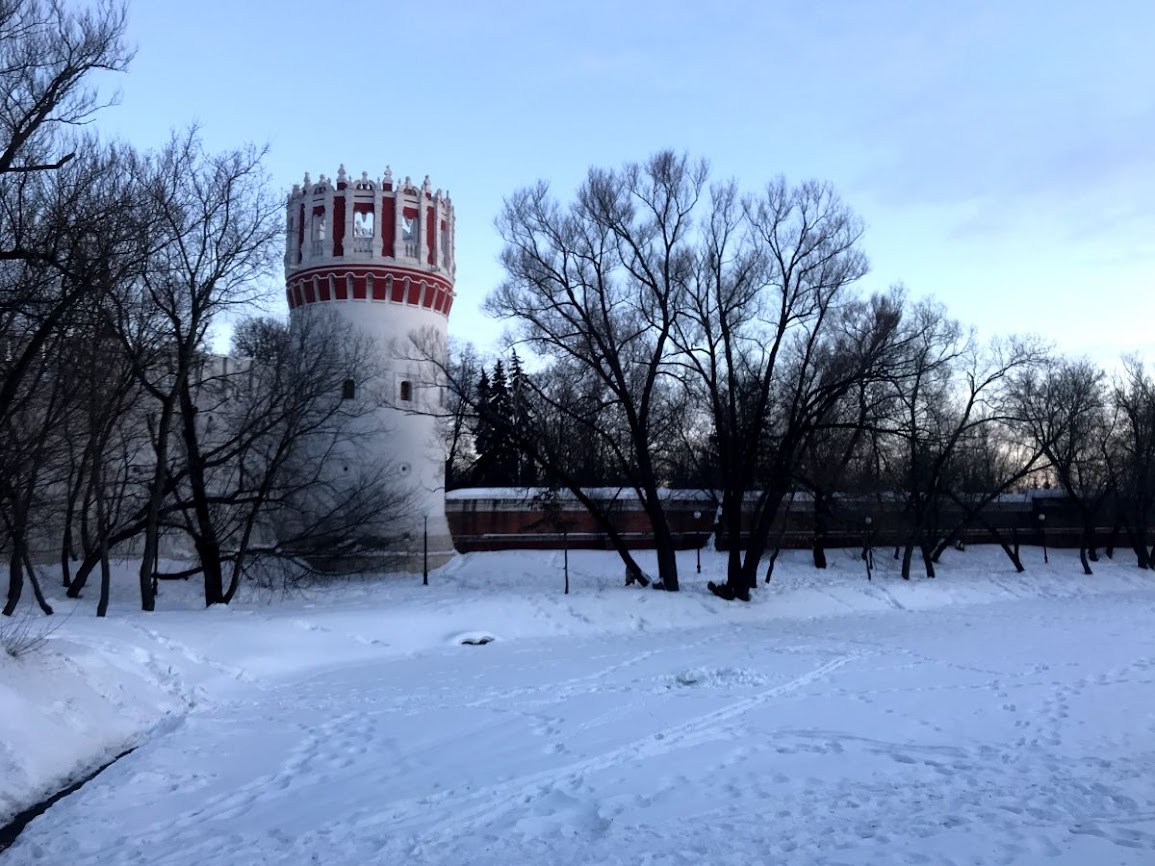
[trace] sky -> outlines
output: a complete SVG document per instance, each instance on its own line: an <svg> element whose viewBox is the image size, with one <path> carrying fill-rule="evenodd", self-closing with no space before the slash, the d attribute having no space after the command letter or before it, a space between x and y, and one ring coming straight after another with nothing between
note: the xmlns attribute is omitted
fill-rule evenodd
<svg viewBox="0 0 1155 866"><path fill-rule="evenodd" d="M1124 352L1151 353L1155 266L1155 3L1132 0L974 0L958 3L888 0L653 2L482 0L422 3L201 0L196 3L130 0L129 38L138 49L129 73L101 82L120 91L120 104L101 113L96 124L103 133L151 149L194 121L213 150L249 143L267 145L269 177L285 192L306 173L334 175L342 162L351 174L426 176L451 194L457 214L457 296L449 334L495 349L503 327L480 312L483 299L502 279L494 220L506 196L543 178L567 201L590 166L617 167L666 148L709 159L715 179L733 178L753 193L774 176L830 181L867 225L863 246L873 266L862 289L877 292L901 281L913 297L934 296L983 335L1037 333L1067 353L1109 362Z"/></svg>

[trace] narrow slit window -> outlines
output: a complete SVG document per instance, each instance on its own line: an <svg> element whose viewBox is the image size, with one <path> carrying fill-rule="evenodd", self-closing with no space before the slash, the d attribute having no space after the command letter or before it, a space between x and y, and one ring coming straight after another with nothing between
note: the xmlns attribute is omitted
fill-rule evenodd
<svg viewBox="0 0 1155 866"><path fill-rule="evenodd" d="M356 387L355 384L355 380L350 378L351 379L345 379L342 384L342 400L351 400L355 398Z"/></svg>
<svg viewBox="0 0 1155 866"><path fill-rule="evenodd" d="M400 383L400 400L406 402L412 401L412 385L411 381L405 380Z"/></svg>

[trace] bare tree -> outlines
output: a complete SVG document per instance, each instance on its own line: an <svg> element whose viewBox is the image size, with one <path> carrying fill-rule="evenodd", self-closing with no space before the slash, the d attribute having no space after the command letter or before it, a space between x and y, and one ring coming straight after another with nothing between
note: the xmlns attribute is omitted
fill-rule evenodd
<svg viewBox="0 0 1155 866"><path fill-rule="evenodd" d="M769 184L761 196L742 199L733 183L714 188L711 198L711 215L677 332L682 361L709 407L716 438L721 497L721 529L731 542L726 585L710 588L726 598L748 598L782 501L792 487L806 445L838 404L864 380L883 358L900 310L894 298L878 297L864 303L850 296L851 287L867 270L866 258L858 248L862 224L827 185L811 182L791 187L781 178Z"/></svg>
<svg viewBox="0 0 1155 866"><path fill-rule="evenodd" d="M67 460L60 431L74 398L68 377L61 374L56 344L41 355L25 377L26 385L0 422L0 525L4 529L9 565L7 600L0 614L11 616L19 602L26 578L31 581L38 602L45 613L53 613L40 590L32 564L33 531L36 526L51 525L60 500L52 494L59 490Z"/></svg>
<svg viewBox="0 0 1155 866"><path fill-rule="evenodd" d="M799 485L811 494L813 517L812 557L816 568L827 568L826 546L828 534L839 521L839 498L847 492L847 478L849 467L857 461L861 461L868 450L868 429L876 419L875 392L865 380L830 406L826 415L819 419L813 434L803 442L796 470L796 478Z"/></svg>
<svg viewBox="0 0 1155 866"><path fill-rule="evenodd" d="M603 447L642 505L652 525L661 588L678 590L676 548L659 493L663 475L653 445L671 419L664 410L662 382L669 370L672 330L693 265L693 213L706 183L706 167L664 151L642 164L629 164L619 171L591 169L571 206L558 205L544 183L516 192L506 203L497 225L505 243L502 259L508 278L486 301L489 312L518 324L518 337L539 357L565 366L588 392L598 392L604 404L593 414L539 390L539 395L580 430L585 440ZM552 466L555 476L582 500L580 485L564 466ZM625 544L616 546L632 575L641 573ZM584 503L598 520L597 506L586 497ZM533 457L541 464L546 454Z"/></svg>
<svg viewBox="0 0 1155 866"><path fill-rule="evenodd" d="M99 558L101 580L97 616L105 616L109 607L111 583L110 539L116 526L140 503L142 488L139 475L148 443L144 423L147 408L133 368L109 322L106 298L97 298L73 312L78 328L69 330L60 351L66 379L74 384L75 398L62 426L69 457L60 553L62 581L66 589L71 587L71 561L75 556L95 553Z"/></svg>
<svg viewBox="0 0 1155 866"><path fill-rule="evenodd" d="M0 103L0 176L57 170L77 155L63 133L88 121L104 104L87 80L98 70L119 72L126 69L133 53L125 44L126 13L124 4L115 0L97 0L74 9L60 0L0 0L0 91L6 95ZM26 245L8 237L0 250L0 258L41 257L43 248L36 242Z"/></svg>
<svg viewBox="0 0 1155 866"><path fill-rule="evenodd" d="M445 444L446 462L445 476L447 490L463 486L468 483L475 457L472 440L476 426L476 409L478 402L477 385L484 370L483 363L472 343L455 344L451 341L448 354L449 374L446 378L456 384L448 389L448 399L445 416L441 419L443 440Z"/></svg>
<svg viewBox="0 0 1155 866"><path fill-rule="evenodd" d="M1115 417L1111 427L1113 433L1105 453L1116 501L1117 519L1124 527L1140 568L1155 568L1149 540L1152 518L1155 513L1155 383L1138 358L1133 356L1124 359L1122 371L1111 388L1111 407Z"/></svg>
<svg viewBox="0 0 1155 866"><path fill-rule="evenodd" d="M909 579L913 552L917 546L928 578L935 576L934 563L951 538L955 538L967 522L980 517L982 509L1037 467L1042 451L1035 447L1021 464L985 461L985 491L972 490L976 478L967 479L965 472L975 470L988 434L1009 422L1014 412L1007 388L1013 376L1026 374L1040 362L1042 354L1031 341L996 341L984 347L936 302L924 301L913 306L901 331L899 360L888 379L891 402L888 418L883 422L883 434L891 440L890 447L883 447L894 489L903 495L906 536L902 544L902 576ZM1021 566L1009 545L1002 545L1020 571Z"/></svg>
<svg viewBox="0 0 1155 866"><path fill-rule="evenodd" d="M1018 526L1012 526L1010 539L990 518L990 511L1003 495L1022 485L1029 477L1043 470L1045 461L1042 451L1033 443L1023 437L1017 427L1005 383L998 388L1001 408L994 412L989 406L976 413L975 423L959 437L943 489L946 498L955 506L954 521L940 536L931 557L935 563L952 542L958 547L964 546L964 531L976 524L984 528L1007 555L1018 573L1025 570L1018 552Z"/></svg>
<svg viewBox="0 0 1155 866"><path fill-rule="evenodd" d="M1105 500L1110 491L1110 475L1107 452L1111 431L1104 372L1090 362L1055 359L1037 369L1029 368L1015 378L1014 386L1019 422L1036 447L1045 454L1051 472L1079 515L1081 524L1080 559L1086 574L1092 574L1090 562L1097 558L1096 526Z"/></svg>
<svg viewBox="0 0 1155 866"><path fill-rule="evenodd" d="M891 376L891 426L885 431L891 446L881 448L893 487L903 495L906 538L895 548L902 551L902 576L909 580L913 550L918 545L928 578L935 576L932 554L942 522L943 482L957 441L967 426L967 411L959 404L955 387L959 368L974 361L974 334L964 330L958 322L948 318L940 304L924 302L915 306L904 325L902 363Z"/></svg>
<svg viewBox="0 0 1155 866"><path fill-rule="evenodd" d="M9 276L0 281L0 339L8 339L0 380L0 419L8 412L24 386L24 377L36 364L47 343L64 328L71 313L80 304L93 301L111 286L129 280L139 269L143 257L137 213L137 191L125 167L136 158L130 148L87 142L82 155L55 172L19 175L0 192L0 235L23 236L18 245L38 244L37 256L15 257L5 264ZM20 261L38 266L36 279L28 279L29 270L19 271ZM7 182L0 175L0 187Z"/></svg>
<svg viewBox="0 0 1155 866"><path fill-rule="evenodd" d="M139 381L157 405L153 427L154 465L139 581L143 610L154 609L154 565L159 543L163 503L172 486L173 442L178 442L191 497L193 519L187 526L204 572L206 604L221 602L225 591L219 535L213 519L197 414L198 374L202 370L208 330L220 314L252 303L266 291L281 236L280 205L268 188L261 164L264 152L250 147L212 155L206 152L195 129L175 136L158 156L138 164L137 174L145 195L144 215L151 253L134 298L121 303L117 326L136 368Z"/></svg>
<svg viewBox="0 0 1155 866"><path fill-rule="evenodd" d="M241 325L241 340L259 328L262 337L256 355L241 353L243 363L211 385L221 397L214 405L203 392L198 402L204 423L198 437L206 489L222 563L228 564L229 578L218 601L229 603L253 561L289 557L332 570L364 553L397 540L379 536L383 527L394 525L411 502L411 494L398 484L391 460L368 449L382 431L376 399L347 399L345 384L352 380L355 392L370 393L380 371L378 346L336 318L315 314L295 322L292 328L267 318ZM195 515L198 494L183 482L177 486L177 496L186 511L191 535L203 531ZM192 481L194 473L184 472L184 482ZM202 571L207 567L203 560L195 566Z"/></svg>
<svg viewBox="0 0 1155 866"><path fill-rule="evenodd" d="M345 384L352 380L356 393L369 393L379 372L378 347L346 324L316 313L291 327L272 319L245 320L237 327L236 358L200 357L194 366L199 477L204 489L197 494L184 439L174 433L157 520L171 534L195 540L203 530L197 512L199 495L208 509L223 579L221 595L213 602L230 603L245 577L266 573L272 562L290 563L293 574L355 570L370 561L366 554L399 541L381 534L383 527L396 526L412 507L412 492L395 482L397 471L391 461L371 449L382 433L377 400L347 400ZM114 547L148 532L152 501L145 490L134 509L112 525L107 544ZM89 548L67 594L78 598L101 553ZM155 574L157 580L203 577L207 564L199 557L182 570Z"/></svg>
<svg viewBox="0 0 1155 866"><path fill-rule="evenodd" d="M19 175L19 195L2 200L17 207L21 228L38 238L51 255L4 261L0 275L0 427L12 438L10 455L22 455L16 441L26 441L26 451L0 479L0 485L8 489L13 532L31 517L28 498L16 492L24 485L37 484L43 496L54 490L64 507L53 523L36 521L42 535L53 525L70 525L72 500L66 492L76 490L81 468L70 458L88 449L87 431L80 433L70 422L86 398L81 379L98 372L90 367L74 368L67 363L78 346L95 346L103 321L95 312L112 286L137 270L142 259L134 215L132 191L119 164L125 149L94 144L58 171ZM43 472L48 463L67 466L66 477L47 479ZM78 437L61 439L65 428ZM18 593L18 576L13 572L13 590ZM49 451L50 442L60 446L60 451ZM44 434L31 434L40 426ZM16 545L27 546L27 538Z"/></svg>
<svg viewBox="0 0 1155 866"><path fill-rule="evenodd" d="M527 403L518 425L510 417L487 412L482 392L471 379L458 379L462 365L438 363L451 396L450 407L460 403L474 429L485 428L485 435L505 437L515 444L521 459L539 469L547 491L544 501L552 501L557 488L565 488L585 508L624 562L629 581L648 586L649 580L633 557L627 539L621 534L613 516L614 502L634 489L620 474L621 453L610 444L611 431L620 430L613 403L602 398L600 384L583 378L575 363L563 359L525 379L522 397ZM588 488L608 486L618 488L617 495L606 498ZM426 363L436 356L422 349L420 356ZM601 432L597 437L590 434L595 428Z"/></svg>

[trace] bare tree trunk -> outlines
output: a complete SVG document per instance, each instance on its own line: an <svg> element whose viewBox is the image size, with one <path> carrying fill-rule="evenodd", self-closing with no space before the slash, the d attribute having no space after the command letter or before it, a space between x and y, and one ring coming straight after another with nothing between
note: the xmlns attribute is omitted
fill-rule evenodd
<svg viewBox="0 0 1155 866"><path fill-rule="evenodd" d="M814 494L814 516L813 561L816 568L825 569L828 565L825 549L825 540L828 530L828 519L826 497L822 491L816 490Z"/></svg>
<svg viewBox="0 0 1155 866"><path fill-rule="evenodd" d="M73 524L75 516L75 495L70 495L66 504L64 519L64 525L61 542L61 571L63 588L68 589L71 584L71 562L73 554Z"/></svg>
<svg viewBox="0 0 1155 866"><path fill-rule="evenodd" d="M919 545L925 568L926 578L936 578L933 556L932 555L933 551L930 544L926 541L925 536L920 540Z"/></svg>
<svg viewBox="0 0 1155 866"><path fill-rule="evenodd" d="M770 583L772 578L774 568L778 557L781 551L780 538L778 543L773 546L767 559L767 565L765 577L764 579L765 583Z"/></svg>
<svg viewBox="0 0 1155 866"><path fill-rule="evenodd" d="M931 555L932 562L939 563L941 560L941 556L950 545L955 538L950 534L944 534L934 546Z"/></svg>
<svg viewBox="0 0 1155 866"><path fill-rule="evenodd" d="M9 584L6 604L0 613L5 616L10 616L14 613L22 595L23 581L23 563L21 558L14 550L9 561Z"/></svg>
<svg viewBox="0 0 1155 866"><path fill-rule="evenodd" d="M165 492L165 479L167 471L169 437L171 432L174 407L171 398L162 401L155 437L154 457L156 462L150 487L144 530L144 543L138 577L142 610L152 612L155 608L155 566L159 552L160 514Z"/></svg>
<svg viewBox="0 0 1155 866"><path fill-rule="evenodd" d="M1093 573L1090 563L1091 556L1089 556L1093 542L1093 530L1091 527L1091 518L1085 514L1084 517L1084 524L1081 535L1079 552L1080 554L1080 561L1083 567L1085 575L1092 575Z"/></svg>
<svg viewBox="0 0 1155 866"><path fill-rule="evenodd" d="M914 537L910 536L903 547L902 552L901 577L906 580L910 579L912 561L915 544Z"/></svg>
<svg viewBox="0 0 1155 866"><path fill-rule="evenodd" d="M109 557L108 530L103 479L100 467L101 463L100 459L94 459L92 476L93 480L96 512L96 516L101 572L100 593L97 608L97 617L106 617L109 604L110 594L111 572Z"/></svg>
<svg viewBox="0 0 1155 866"><path fill-rule="evenodd" d="M788 504L782 519L779 530L772 543L765 578L766 583L770 582L775 564L781 550L789 519L793 497L791 497L790 504Z"/></svg>
<svg viewBox="0 0 1155 866"><path fill-rule="evenodd" d="M1091 567L1087 553L1087 548L1085 544L1081 544L1079 550L1080 561L1083 567L1085 575L1092 575L1093 571Z"/></svg>
<svg viewBox="0 0 1155 866"><path fill-rule="evenodd" d="M1147 515L1140 515L1133 529L1128 521L1127 532L1131 545L1137 559L1137 567L1143 569L1150 569L1155 567L1148 549L1147 532Z"/></svg>
<svg viewBox="0 0 1155 866"><path fill-rule="evenodd" d="M1025 569L1019 556L1017 531L1012 528L1013 549L1007 542L998 529L980 512L975 516L996 541L1015 567L1017 573L1022 573Z"/></svg>
<svg viewBox="0 0 1155 866"><path fill-rule="evenodd" d="M11 616L16 609L22 595L24 576L25 549L26 545L24 532L22 528L9 526L11 548L9 563L9 581L7 601L1 613L5 616Z"/></svg>
<svg viewBox="0 0 1155 866"><path fill-rule="evenodd" d="M208 485L196 423L197 410L190 389L186 383L179 388L180 394L182 435L184 440L189 483L196 523L194 542L203 571L205 604L209 606L224 602L224 586L221 549L208 500Z"/></svg>
<svg viewBox="0 0 1155 866"><path fill-rule="evenodd" d="M145 531L141 562L138 573L138 579L142 610L152 612L155 608L155 597L154 588L155 564L159 550L159 524L161 476L165 470L158 465L152 486Z"/></svg>
<svg viewBox="0 0 1155 866"><path fill-rule="evenodd" d="M35 600L45 615L52 615L54 611L47 601L42 591L38 578L27 547L25 547L24 558L25 570L30 584L33 590Z"/></svg>
<svg viewBox="0 0 1155 866"><path fill-rule="evenodd" d="M102 549L100 559L101 577L100 590L97 609L97 617L106 617L110 601L111 568L108 554L106 541L102 539L101 543Z"/></svg>
<svg viewBox="0 0 1155 866"><path fill-rule="evenodd" d="M650 518L654 539L660 586L655 583L655 587L675 592L679 590L676 549L675 543L663 508L656 502L657 494L654 490L653 493L647 492L647 500L652 496L657 507L651 509Z"/></svg>
<svg viewBox="0 0 1155 866"><path fill-rule="evenodd" d="M66 593L67 597L75 599L80 597L82 592L86 585L88 576L98 563L99 559L95 558L90 562L87 555L77 569L76 573Z"/></svg>

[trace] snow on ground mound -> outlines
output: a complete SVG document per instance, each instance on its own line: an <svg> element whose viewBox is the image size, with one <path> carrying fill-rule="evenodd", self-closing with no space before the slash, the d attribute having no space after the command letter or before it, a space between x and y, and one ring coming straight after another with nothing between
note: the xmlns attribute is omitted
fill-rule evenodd
<svg viewBox="0 0 1155 866"><path fill-rule="evenodd" d="M470 631L451 636L448 642L452 644L474 646L480 646L489 644L496 640L495 636L487 632L481 631Z"/></svg>
<svg viewBox="0 0 1155 866"><path fill-rule="evenodd" d="M174 673L157 664L155 656L144 648L90 645L61 638L52 640L45 648L15 659L0 651L0 823L145 739L151 731L180 717L191 706L173 679Z"/></svg>

